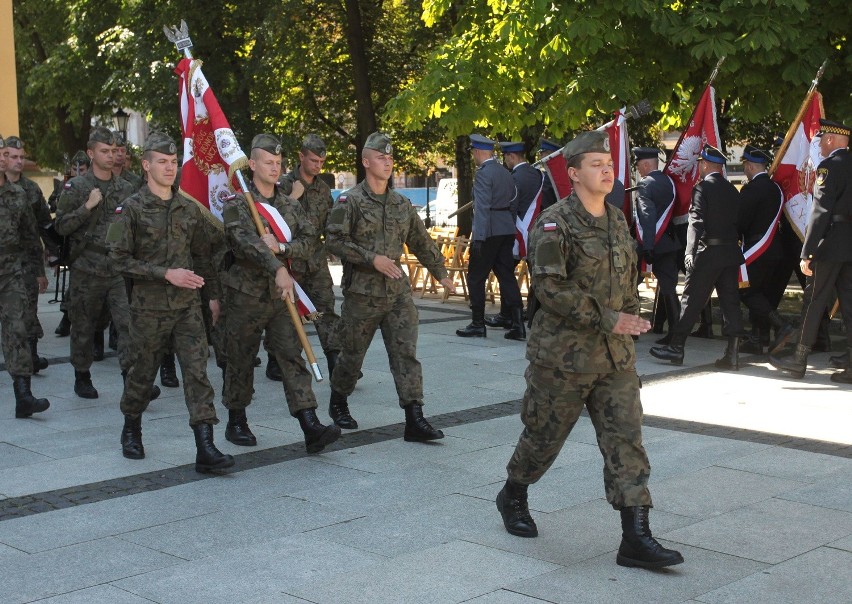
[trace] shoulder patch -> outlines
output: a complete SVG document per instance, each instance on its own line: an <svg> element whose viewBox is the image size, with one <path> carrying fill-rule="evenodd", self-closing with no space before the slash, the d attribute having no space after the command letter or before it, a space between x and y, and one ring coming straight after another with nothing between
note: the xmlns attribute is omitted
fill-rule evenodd
<svg viewBox="0 0 852 604"><path fill-rule="evenodd" d="M548 232L556 231L557 229L557 224L554 222L548 222L543 224L543 231Z"/></svg>
<svg viewBox="0 0 852 604"><path fill-rule="evenodd" d="M337 202L340 203L345 203L347 199L347 196L343 194L342 194L337 198Z"/></svg>
<svg viewBox="0 0 852 604"><path fill-rule="evenodd" d="M562 251L559 242L553 239L549 239L538 244L535 250L535 263L536 267L541 267L554 265L558 265L563 262Z"/></svg>
<svg viewBox="0 0 852 604"><path fill-rule="evenodd" d="M823 185L828 175L829 171L827 168L817 168L816 184L820 186Z"/></svg>
<svg viewBox="0 0 852 604"><path fill-rule="evenodd" d="M117 206L114 213L117 214L121 214L124 206L120 205L118 206Z"/></svg>
<svg viewBox="0 0 852 604"><path fill-rule="evenodd" d="M67 190L72 188L72 183L69 181L64 184L64 189L66 189Z"/></svg>

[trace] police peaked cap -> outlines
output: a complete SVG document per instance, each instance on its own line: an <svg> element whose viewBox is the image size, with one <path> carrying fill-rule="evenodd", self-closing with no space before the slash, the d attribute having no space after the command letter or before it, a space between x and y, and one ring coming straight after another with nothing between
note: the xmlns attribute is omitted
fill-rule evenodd
<svg viewBox="0 0 852 604"><path fill-rule="evenodd" d="M364 145L364 149L370 149L378 151L385 154L391 154L393 150L390 137L385 133L379 132L375 132L369 135Z"/></svg>
<svg viewBox="0 0 852 604"><path fill-rule="evenodd" d="M839 122L825 119L820 119L820 129L816 136L821 136L825 134L835 134L849 137L852 132L852 128Z"/></svg>
<svg viewBox="0 0 852 604"><path fill-rule="evenodd" d="M523 154L525 145L523 141L514 142L512 141L507 141L503 142L498 143L503 153L516 153Z"/></svg>
<svg viewBox="0 0 852 604"><path fill-rule="evenodd" d="M766 164L771 162L772 158L769 153L750 144L745 146L742 156L742 160L749 161L755 163Z"/></svg>
<svg viewBox="0 0 852 604"><path fill-rule="evenodd" d="M587 153L611 153L609 138L608 133L601 131L588 131L580 134L571 141L564 147L562 152L563 156L567 161L579 155Z"/></svg>
<svg viewBox="0 0 852 604"><path fill-rule="evenodd" d="M659 159L660 151L658 148L642 147L634 147L632 151L636 159L636 160L653 159Z"/></svg>
<svg viewBox="0 0 852 604"><path fill-rule="evenodd" d="M727 160L724 154L717 148L705 143L700 155L701 158L709 162L723 165L726 164Z"/></svg>
<svg viewBox="0 0 852 604"><path fill-rule="evenodd" d="M282 147L280 140L271 134L263 133L255 136L252 140L251 145L251 150L260 149L274 155L281 155Z"/></svg>
<svg viewBox="0 0 852 604"><path fill-rule="evenodd" d="M151 151L167 155L175 155L177 152L177 146L175 142L171 137L164 133L158 132L152 132L146 140L143 146L143 153Z"/></svg>
<svg viewBox="0 0 852 604"><path fill-rule="evenodd" d="M489 150L493 151L496 141L493 140L478 134L470 134L469 138L472 149L485 150Z"/></svg>
<svg viewBox="0 0 852 604"><path fill-rule="evenodd" d="M549 153L560 150L562 146L548 139L542 138L540 141L540 150Z"/></svg>

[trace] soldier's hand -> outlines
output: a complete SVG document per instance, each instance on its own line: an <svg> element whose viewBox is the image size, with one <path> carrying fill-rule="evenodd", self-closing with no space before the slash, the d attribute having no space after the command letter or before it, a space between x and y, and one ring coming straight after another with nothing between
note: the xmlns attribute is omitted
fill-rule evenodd
<svg viewBox="0 0 852 604"><path fill-rule="evenodd" d="M397 266L395 262L386 256L382 255L376 255L373 261L373 265L376 270L386 276L392 279L398 279L402 277L403 273L400 267Z"/></svg>
<svg viewBox="0 0 852 604"><path fill-rule="evenodd" d="M284 300L288 299L292 301L294 299L293 292L293 280L286 268L282 266L276 271L275 280L276 286L281 294L281 299Z"/></svg>
<svg viewBox="0 0 852 604"><path fill-rule="evenodd" d="M295 180L293 183L291 192L289 196L297 200L301 197L305 190L304 185L299 180Z"/></svg>
<svg viewBox="0 0 852 604"><path fill-rule="evenodd" d="M210 300L208 304L211 314L212 323L215 327L219 319L221 312L221 308L219 300Z"/></svg>
<svg viewBox="0 0 852 604"><path fill-rule="evenodd" d="M38 289L40 294L46 293L48 286L48 281L46 277L37 277Z"/></svg>
<svg viewBox="0 0 852 604"><path fill-rule="evenodd" d="M204 286L204 279L190 270L181 268L173 268L167 270L165 274L165 279L170 283L178 287L189 289L198 289Z"/></svg>
<svg viewBox="0 0 852 604"><path fill-rule="evenodd" d="M274 253L278 253L279 249L278 242L277 238L270 232L269 228L266 228L266 233L260 237L262 240L270 250Z"/></svg>
<svg viewBox="0 0 852 604"><path fill-rule="evenodd" d="M691 272L693 270L694 266L694 256L690 255L686 255L684 258L684 265L687 272Z"/></svg>
<svg viewBox="0 0 852 604"><path fill-rule="evenodd" d="M452 279L448 278L440 279L440 283L447 289L450 294L456 294L456 288L454 283Z"/></svg>
<svg viewBox="0 0 852 604"><path fill-rule="evenodd" d="M102 194L99 188L95 187L90 193L86 202L85 201L85 206L88 210L92 210L99 205L103 198Z"/></svg>
<svg viewBox="0 0 852 604"><path fill-rule="evenodd" d="M618 334L635 335L639 335L648 331L652 327L650 322L638 316L620 312L617 323L613 329L613 333Z"/></svg>
<svg viewBox="0 0 852 604"><path fill-rule="evenodd" d="M800 262L800 268L802 272L805 276L812 276L813 272L810 267L811 261L810 259L802 259Z"/></svg>

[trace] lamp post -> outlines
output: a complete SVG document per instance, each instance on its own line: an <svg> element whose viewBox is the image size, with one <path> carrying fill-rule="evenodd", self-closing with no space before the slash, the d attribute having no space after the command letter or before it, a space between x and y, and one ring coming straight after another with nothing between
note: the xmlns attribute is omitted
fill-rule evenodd
<svg viewBox="0 0 852 604"><path fill-rule="evenodd" d="M126 140L127 126L130 118L130 114L126 113L120 106L113 115L113 119L116 130L120 133L123 139Z"/></svg>

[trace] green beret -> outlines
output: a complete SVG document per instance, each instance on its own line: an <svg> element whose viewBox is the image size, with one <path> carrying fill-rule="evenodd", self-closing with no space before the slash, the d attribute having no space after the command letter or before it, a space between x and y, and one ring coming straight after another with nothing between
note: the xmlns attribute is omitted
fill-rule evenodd
<svg viewBox="0 0 852 604"><path fill-rule="evenodd" d="M263 133L255 136L252 141L251 145L251 149L261 149L274 155L281 155L282 146L278 138L268 133Z"/></svg>
<svg viewBox="0 0 852 604"><path fill-rule="evenodd" d="M380 132L375 132L369 135L364 145L364 148L376 150L385 154L391 154L393 149L390 138L387 134Z"/></svg>
<svg viewBox="0 0 852 604"><path fill-rule="evenodd" d="M326 146L323 140L317 134L309 134L302 140L302 150L311 152L320 157L324 157L327 152Z"/></svg>
<svg viewBox="0 0 852 604"><path fill-rule="evenodd" d="M107 128L98 126L91 130L89 138L89 143L101 143L109 145L115 145L116 143L115 137L111 131Z"/></svg>
<svg viewBox="0 0 852 604"><path fill-rule="evenodd" d="M563 156L567 161L579 155L587 153L611 153L608 133L601 131L588 131L580 134L567 144L563 149Z"/></svg>
<svg viewBox="0 0 852 604"><path fill-rule="evenodd" d="M24 149L24 143L19 137L15 136L10 136L5 139L5 147L9 148L20 149Z"/></svg>
<svg viewBox="0 0 852 604"><path fill-rule="evenodd" d="M164 133L158 132L152 132L145 141L143 148L143 152L153 151L159 153L167 155L175 155L177 152L177 147L174 140L171 137Z"/></svg>
<svg viewBox="0 0 852 604"><path fill-rule="evenodd" d="M71 159L71 165L81 164L90 165L90 160L87 154L83 151L79 149Z"/></svg>

